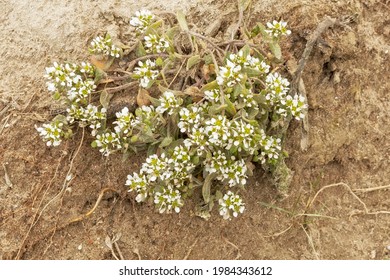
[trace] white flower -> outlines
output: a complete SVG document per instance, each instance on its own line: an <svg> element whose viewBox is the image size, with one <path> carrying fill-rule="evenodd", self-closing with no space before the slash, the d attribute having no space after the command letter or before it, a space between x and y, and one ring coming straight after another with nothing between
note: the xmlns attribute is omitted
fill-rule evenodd
<svg viewBox="0 0 390 280"><path fill-rule="evenodd" d="M117 126L114 127L115 132L119 134L123 133L124 134L128 134L132 129L135 123L134 120L134 116L131 112L130 114L128 107L124 107L121 111L116 113L116 118L118 119L112 123Z"/></svg>
<svg viewBox="0 0 390 280"><path fill-rule="evenodd" d="M216 79L218 84L221 85L225 85L228 87L233 87L236 83L241 81L243 77L243 75L241 72L241 65L237 65L228 59L226 62L226 67L219 67L219 74L218 74Z"/></svg>
<svg viewBox="0 0 390 280"><path fill-rule="evenodd" d="M220 100L220 90L218 89L212 89L214 90L206 91L204 92L205 96L206 99L210 101L217 102L221 101Z"/></svg>
<svg viewBox="0 0 390 280"><path fill-rule="evenodd" d="M64 136L64 133L63 129L64 123L63 123L59 121L51 121L53 122L47 124L43 124L42 127L36 127L36 129L39 133L40 135L46 143L47 146L59 146Z"/></svg>
<svg viewBox="0 0 390 280"><path fill-rule="evenodd" d="M113 152L122 148L122 146L120 142L120 140L117 134L112 132L107 132L96 135L96 139L95 141L96 145L100 148L99 150L104 156L108 156L109 155Z"/></svg>
<svg viewBox="0 0 390 280"><path fill-rule="evenodd" d="M161 53L166 51L170 46L168 41L163 38L158 38L158 36L156 35L151 34L144 37L146 50L147 53Z"/></svg>
<svg viewBox="0 0 390 280"><path fill-rule="evenodd" d="M136 28L136 31L139 33L143 33L146 29L147 27L151 25L155 16L148 10L139 10L141 11L137 11L134 17L132 17L129 24Z"/></svg>
<svg viewBox="0 0 390 280"><path fill-rule="evenodd" d="M243 213L245 209L244 203L243 203L241 198L237 195L230 191L229 191L222 197L224 198L219 199L219 212L221 216L225 219L231 219L232 216L237 217L239 213Z"/></svg>
<svg viewBox="0 0 390 280"><path fill-rule="evenodd" d="M264 136L260 143L261 147L261 152L259 156L259 158L262 164L268 163L269 164L275 164L279 159L281 151L281 147L280 142L281 144L281 139L279 138L275 138L271 136L266 136L264 132Z"/></svg>
<svg viewBox="0 0 390 280"><path fill-rule="evenodd" d="M112 44L112 42L111 37L107 34L105 38L101 36L99 36L95 38L91 41L91 48L89 49L91 53L96 54L102 54L106 56L110 56L112 57L119 58L120 56L121 49L118 47Z"/></svg>
<svg viewBox="0 0 390 280"><path fill-rule="evenodd" d="M268 29L265 30L269 35L273 37L278 38L283 35L290 35L291 33L291 31L286 28L287 26L287 22L279 21L281 22L279 22L275 20L271 23L269 22L266 24Z"/></svg>
<svg viewBox="0 0 390 280"><path fill-rule="evenodd" d="M133 173L133 176L129 175L127 177L126 183L125 185L130 187L129 192L134 191L137 193L136 200L137 202L141 202L145 201L148 195L147 187L148 183L146 178L145 175L140 175L136 173Z"/></svg>
<svg viewBox="0 0 390 280"><path fill-rule="evenodd" d="M265 97L269 105L273 105L279 103L280 101L281 100L285 98L289 89L289 83L287 79L281 77L279 73L271 73L267 75L266 80L266 93Z"/></svg>
<svg viewBox="0 0 390 280"><path fill-rule="evenodd" d="M193 105L189 107L189 109L185 108L181 108L179 112L180 120L178 124L178 128L179 127L181 132L183 133L187 131L191 131L191 129L195 128L195 129L199 127L204 118L205 109L201 107L196 105Z"/></svg>
<svg viewBox="0 0 390 280"><path fill-rule="evenodd" d="M179 190L175 190L174 191L173 186L168 185L168 186L162 189L162 191L155 192L154 197L154 202L156 205L159 211L159 213L163 213L165 212L170 213L173 209L176 213L180 213L180 209L183 205L180 192Z"/></svg>
<svg viewBox="0 0 390 280"><path fill-rule="evenodd" d="M142 175L146 175L149 181L153 182L157 180L158 178L164 181L165 180L169 179L172 175L172 171L168 169L168 160L165 155L164 152L159 158L156 154L149 156L143 164L140 171Z"/></svg>
<svg viewBox="0 0 390 280"><path fill-rule="evenodd" d="M136 76L136 78L140 79L140 86L146 88L148 87L149 83L157 78L159 74L159 70L155 70L156 65L155 62L149 59L144 62L140 61L139 60L138 65L140 67L135 67L134 72Z"/></svg>
<svg viewBox="0 0 390 280"><path fill-rule="evenodd" d="M161 103L156 109L157 112L161 114L162 114L166 111L168 111L168 114L171 115L174 113L176 108L180 108L179 107L182 103L182 99L177 97L175 97L174 93L169 91L165 91L159 99Z"/></svg>

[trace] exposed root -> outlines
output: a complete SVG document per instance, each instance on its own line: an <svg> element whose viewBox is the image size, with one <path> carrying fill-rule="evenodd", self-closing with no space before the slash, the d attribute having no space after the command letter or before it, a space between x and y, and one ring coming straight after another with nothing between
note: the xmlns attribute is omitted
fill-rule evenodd
<svg viewBox="0 0 390 280"><path fill-rule="evenodd" d="M235 260L237 260L241 258L240 250L237 245L236 245L228 240L226 237L222 236L222 239L228 244L237 250L237 254Z"/></svg>
<svg viewBox="0 0 390 280"><path fill-rule="evenodd" d="M192 251L196 244L198 240L198 238L196 238L192 245L190 247L187 253L183 259L183 260L187 260Z"/></svg>
<svg viewBox="0 0 390 280"><path fill-rule="evenodd" d="M361 213L368 215L389 214L390 214L390 211L381 211L383 210L373 212L369 210L366 204L359 198L348 184L341 182L333 184L327 185L323 187L317 192L313 198L308 204L306 208L305 214L308 209L312 206L314 202L317 198L320 193L329 188L334 187L340 186L345 187L354 198L362 205L364 210L359 210L352 213L349 215L352 216ZM384 189L384 187L388 188L390 186L385 186L381 187L373 188L374 190L383 189Z"/></svg>
<svg viewBox="0 0 390 280"><path fill-rule="evenodd" d="M361 193L366 193L376 191L388 189L390 189L390 185L384 185L386 186L381 186L369 188L361 189L353 189L354 192Z"/></svg>
<svg viewBox="0 0 390 280"><path fill-rule="evenodd" d="M62 188L59 193L48 202L42 209L37 217L38 212L47 192L49 189L57 174L60 164L62 160L63 156L61 157L58 165L57 166L55 173L50 182L46 190L32 219L31 225L30 226L20 246L17 254L15 258L16 260L20 259L22 251L22 250L29 235L33 227L36 225L43 213L49 205L63 195L64 192L69 183L69 178L71 175L71 173L73 166L74 161L78 154L81 148L84 139L85 131L83 128L82 133L82 137L79 145L76 151L71 160L68 171L65 177ZM57 223L53 231L55 232L57 227Z"/></svg>
<svg viewBox="0 0 390 280"><path fill-rule="evenodd" d="M105 193L106 192L111 191L117 193L118 193L118 191L111 188L104 188L100 193L98 198L94 206L91 210L84 214L70 220L68 223L69 224L75 223L83 220L91 215L96 209L100 203Z"/></svg>
<svg viewBox="0 0 390 280"><path fill-rule="evenodd" d="M46 195L52 184L57 175L60 165L61 167L62 160L66 154L64 152L60 158L54 173L41 199L37 208L37 210L34 214L31 220L30 226L22 241L15 258L16 260L20 259L22 250L29 235L32 229L40 218L42 214L42 210L38 216L38 213L40 208ZM35 201L38 195L38 193L33 200L33 205ZM42 186L39 190L39 193L42 188Z"/></svg>
<svg viewBox="0 0 390 280"><path fill-rule="evenodd" d="M281 231L282 232L275 233L271 235L262 236L262 237L267 238L272 238L277 237L285 233L291 229L293 225L292 223L289 227Z"/></svg>
<svg viewBox="0 0 390 280"><path fill-rule="evenodd" d="M311 236L308 232L304 225L301 225L301 227L305 233L308 239L308 241L315 257L318 261L320 259L319 256L318 252L316 250Z"/></svg>
<svg viewBox="0 0 390 280"><path fill-rule="evenodd" d="M138 259L138 260L142 260L141 256L139 252L139 250L140 249L136 248L135 249L134 248L132 252L137 255Z"/></svg>

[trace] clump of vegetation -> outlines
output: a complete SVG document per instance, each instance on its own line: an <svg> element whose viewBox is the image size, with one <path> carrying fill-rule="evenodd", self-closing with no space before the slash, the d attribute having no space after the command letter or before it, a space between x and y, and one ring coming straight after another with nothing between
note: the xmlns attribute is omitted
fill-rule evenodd
<svg viewBox="0 0 390 280"><path fill-rule="evenodd" d="M160 213L179 212L186 200L199 190L203 197L200 215L207 218L215 203L224 219L231 219L244 211L245 205L238 193L246 184L256 162L275 175L284 165L285 153L282 148L281 128L293 118L300 120L304 118L307 106L304 96L297 94L289 95L289 81L277 71L282 60L279 41L291 33L283 21L274 21L265 25L258 23L248 31L246 27L241 28L242 39L236 39L226 42L216 42L211 38L191 30L183 14L179 12L173 20L170 14L161 18L146 10L140 10L131 18L129 28L133 28L137 40L131 44L124 42L114 44L109 34L98 36L90 42L91 62L54 64L46 69L47 87L55 99L67 106L66 115L58 115L49 123L36 128L48 146L59 146L63 140L71 137L74 126L89 127L95 140L90 144L105 156L117 153L131 154L146 150L148 155L139 172L128 175L125 184L134 195L137 202L151 201ZM123 107L111 121L108 111L113 93L130 87L129 94L137 94L138 107L133 113L129 107ZM241 4L240 10L247 8Z"/></svg>

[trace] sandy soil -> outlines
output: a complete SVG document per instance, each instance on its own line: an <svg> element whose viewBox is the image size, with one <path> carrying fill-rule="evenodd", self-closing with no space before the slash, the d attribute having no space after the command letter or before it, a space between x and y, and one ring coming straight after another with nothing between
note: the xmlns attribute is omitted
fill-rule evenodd
<svg viewBox="0 0 390 280"><path fill-rule="evenodd" d="M299 60L309 36L326 16L349 19L348 26L336 26L325 32L313 51L304 72L303 78L308 96L310 129L309 148L304 153L300 148L301 128L296 122L290 127L287 147L290 157L286 163L295 172L288 197L280 198L268 175L259 168L250 180L247 190L243 195L247 205L245 214L230 222L222 220L216 212L208 222L195 216L190 205L177 215L159 215L152 206L136 204L123 184L127 174L138 169L144 155L128 159L123 165L120 154L103 160L98 151L90 148L91 137L86 134L83 141L81 130L65 144L55 149L46 148L33 126L51 119L49 112L57 107L45 88L43 76L45 67L55 61L78 61L88 59L86 42L99 33L107 31L119 40L129 36L128 19L138 8L145 7L155 11L183 9L188 15L188 19L202 30L218 19L222 21L221 33L239 18L234 0L167 1L109 1L40 0L32 1L2 0L1 27L0 58L0 203L0 259L112 259L113 255L105 243L106 238L121 235L117 245L126 259L309 259L390 259L390 251L386 249L390 242L390 197L388 187L376 191L371 188L389 185L390 179L390 110L390 0L307 1L301 0L253 1L252 13L245 19L265 22L275 18L287 20L293 33L284 45L286 61ZM67 223L71 219L89 211L95 203L101 190L108 187L117 190L120 195L106 194L94 214L78 223ZM63 194L59 195L71 165L74 178ZM370 191L351 193L355 189L365 189ZM74 162L69 162L77 152Z"/></svg>

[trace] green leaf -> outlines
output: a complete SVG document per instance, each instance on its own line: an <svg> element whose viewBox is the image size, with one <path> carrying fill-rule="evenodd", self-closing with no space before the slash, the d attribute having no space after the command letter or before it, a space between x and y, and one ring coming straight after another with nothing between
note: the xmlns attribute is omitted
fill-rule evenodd
<svg viewBox="0 0 390 280"><path fill-rule="evenodd" d="M185 95L182 93L184 92L178 91L177 91L161 86L163 85L158 85L158 89L159 89L161 93L163 93L167 91L174 93L174 95L179 96Z"/></svg>
<svg viewBox="0 0 390 280"><path fill-rule="evenodd" d="M157 33L157 29L163 24L163 20L159 20L155 22L148 26L144 33L146 35L152 34L156 34Z"/></svg>
<svg viewBox="0 0 390 280"><path fill-rule="evenodd" d="M266 99L264 95L262 94L253 94L253 99L259 104L265 104L267 100Z"/></svg>
<svg viewBox="0 0 390 280"><path fill-rule="evenodd" d="M251 0L239 0L239 10L243 12L244 11L248 8L251 2Z"/></svg>
<svg viewBox="0 0 390 280"><path fill-rule="evenodd" d="M110 94L105 90L103 90L100 95L100 103L103 107L107 109L109 105L111 99L113 95L114 94Z"/></svg>
<svg viewBox="0 0 390 280"><path fill-rule="evenodd" d="M217 201L218 201L218 200L223 198L223 195L221 191L217 190L215 194L215 197Z"/></svg>
<svg viewBox="0 0 390 280"><path fill-rule="evenodd" d="M255 118L258 114L259 113L259 109L257 108L249 108L247 111L248 115L247 118L251 120L255 119Z"/></svg>
<svg viewBox="0 0 390 280"><path fill-rule="evenodd" d="M93 148L96 148L97 146L96 140L95 142L94 140L91 144L92 149Z"/></svg>
<svg viewBox="0 0 390 280"><path fill-rule="evenodd" d="M190 69L194 66L200 63L201 60L200 55L195 55L191 57L190 57L187 62L186 70L188 71Z"/></svg>
<svg viewBox="0 0 390 280"><path fill-rule="evenodd" d="M211 184L215 176L215 174L208 174L205 179L205 180L203 184L202 191L202 195L205 203L209 203L210 199L210 194Z"/></svg>
<svg viewBox="0 0 390 280"><path fill-rule="evenodd" d="M136 56L138 57L142 57L146 55L146 51L142 43L140 42L139 42L137 47L136 50Z"/></svg>
<svg viewBox="0 0 390 280"><path fill-rule="evenodd" d="M271 51L275 57L276 58L279 60L282 57L280 45L275 41L271 41L270 43L269 41L269 46Z"/></svg>
<svg viewBox="0 0 390 280"><path fill-rule="evenodd" d="M249 45L246 45L242 47L240 51L244 52L243 53L243 57L247 57L250 53L251 48L250 47Z"/></svg>
<svg viewBox="0 0 390 280"><path fill-rule="evenodd" d="M59 100L61 98L61 94L57 91L53 94L53 99L55 100Z"/></svg>
<svg viewBox="0 0 390 280"><path fill-rule="evenodd" d="M229 97L228 99L226 95L225 97L225 105L227 105L226 110L231 116L237 115L236 114L237 112L235 107L233 103L229 100Z"/></svg>
<svg viewBox="0 0 390 280"><path fill-rule="evenodd" d="M159 146L161 148L167 147L168 146L172 143L173 139L172 137L165 137L161 142Z"/></svg>
<svg viewBox="0 0 390 280"><path fill-rule="evenodd" d="M210 106L208 110L208 113L211 115L216 115L220 113L218 112L220 112L228 107L228 105L226 104L223 105L215 104L211 106Z"/></svg>
<svg viewBox="0 0 390 280"><path fill-rule="evenodd" d="M99 84L99 83L101 80L106 78L107 76L106 72L101 69L98 67L96 67L95 70L95 75L94 80L95 84Z"/></svg>
<svg viewBox="0 0 390 280"><path fill-rule="evenodd" d="M196 165L198 165L200 160L199 156L195 155L197 156L194 156L191 160L192 163Z"/></svg>
<svg viewBox="0 0 390 280"><path fill-rule="evenodd" d="M160 57L158 57L155 62L157 66L162 67L164 63L163 59Z"/></svg>
<svg viewBox="0 0 390 280"><path fill-rule="evenodd" d="M251 34L252 37L254 37L261 33L262 37L266 40L270 40L270 36L269 35L266 31L265 32L266 28L262 23L258 22L256 26L252 29Z"/></svg>
<svg viewBox="0 0 390 280"><path fill-rule="evenodd" d="M205 85L201 88L201 92L207 91L219 88L219 86L216 80L213 81Z"/></svg>
<svg viewBox="0 0 390 280"><path fill-rule="evenodd" d="M248 77L258 77L262 75L263 73L260 71L254 68L252 68L244 67L242 71L244 72L242 73L246 73Z"/></svg>
<svg viewBox="0 0 390 280"><path fill-rule="evenodd" d="M188 32L189 30L189 28L186 20L185 15L182 11L178 11L177 13L177 17L180 28L184 31Z"/></svg>
<svg viewBox="0 0 390 280"><path fill-rule="evenodd" d="M178 26L175 26L171 28L166 31L165 34L167 37L168 38L171 40L173 40L175 36L179 33L180 30Z"/></svg>

